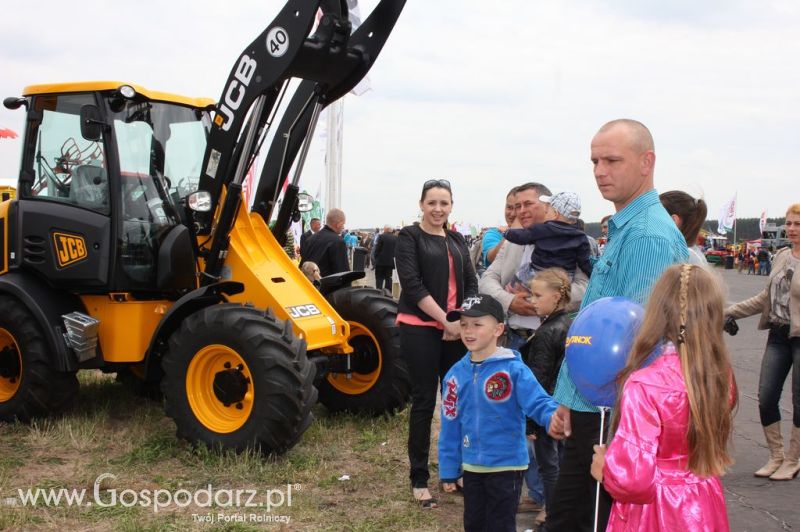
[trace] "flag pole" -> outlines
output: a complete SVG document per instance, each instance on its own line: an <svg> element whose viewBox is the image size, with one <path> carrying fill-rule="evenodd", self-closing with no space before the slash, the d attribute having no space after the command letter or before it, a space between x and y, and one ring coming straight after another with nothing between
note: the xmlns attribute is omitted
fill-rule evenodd
<svg viewBox="0 0 800 532"><path fill-rule="evenodd" d="M733 245L734 253L735 253L737 241L736 239L737 233L737 222L736 209L738 206L735 201L738 201L738 190L735 195L734 210L733 233L733 241L734 247Z"/></svg>

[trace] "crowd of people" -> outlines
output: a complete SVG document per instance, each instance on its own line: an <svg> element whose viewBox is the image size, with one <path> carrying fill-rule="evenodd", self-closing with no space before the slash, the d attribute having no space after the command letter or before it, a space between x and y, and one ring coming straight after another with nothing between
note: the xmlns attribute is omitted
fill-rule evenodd
<svg viewBox="0 0 800 532"><path fill-rule="evenodd" d="M732 462L729 447L738 392L722 333L735 327L735 319L761 313L759 328L770 329L759 384L759 411L771 457L754 475L788 481L800 472L800 282L792 275L800 263L800 204L789 206L785 228L793 246L780 250L768 264L766 289L750 299L725 308L722 286L695 242L708 210L705 202L679 190L658 194L654 183L655 153L652 135L642 123L622 118L603 125L590 142L594 178L601 197L612 204L614 213L601 219L601 236L596 241L583 232L580 197L570 191L552 189L533 181L512 188L504 197L505 226L486 230L470 249L463 235L448 228L454 193L451 182L437 178L423 183L419 203L420 221L396 232L387 226L369 242L377 286L385 289L395 267L401 288L398 304L399 339L412 382L408 445L411 497L425 510L439 507L431 488L430 455L433 413L440 392L439 477L444 492L464 494L464 530L515 530L518 509L542 508L534 526L549 531L613 530L728 530L724 493L719 478ZM573 381L565 355L569 327L576 312L608 296L620 296L645 306L644 320L617 381L619 391L609 432L596 405L587 400ZM322 226L301 243L302 261L314 263L322 277L347 268L347 247L340 235L345 215L334 208ZM794 365L792 384L794 413L789 447L784 449L778 404L783 384Z"/></svg>
<svg viewBox="0 0 800 532"><path fill-rule="evenodd" d="M346 216L341 209L335 208L328 211L324 226L319 218L311 218L307 230L303 232L297 247L287 241L287 252L292 259L298 254L300 267L311 282L319 282L321 277L357 269L361 270L373 268L375 276L375 287L391 294L395 264L395 247L397 239L397 231L387 224L382 231L376 228L374 232L364 231L345 231Z"/></svg>
<svg viewBox="0 0 800 532"><path fill-rule="evenodd" d="M762 246L757 249L741 249L737 255L736 260L738 264L738 272L741 273L746 267L748 275L770 275L772 268L772 263L775 256L775 250L771 247L764 247Z"/></svg>

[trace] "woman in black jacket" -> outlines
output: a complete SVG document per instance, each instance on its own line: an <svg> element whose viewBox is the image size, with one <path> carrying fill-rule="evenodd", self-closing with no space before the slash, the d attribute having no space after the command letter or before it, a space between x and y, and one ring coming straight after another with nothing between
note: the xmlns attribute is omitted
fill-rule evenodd
<svg viewBox="0 0 800 532"><path fill-rule="evenodd" d="M549 395L553 394L561 364L565 355L565 348L568 331L572 321L565 309L571 298L570 278L562 268L550 268L538 272L531 284L531 302L542 322L529 341L522 349L525 362L532 370L536 378ZM536 438L533 443L537 462L545 493L545 508L552 509L556 502L552 499L559 473L559 458L561 443L547 435L547 429L536 425L529 421L529 433L534 434Z"/></svg>
<svg viewBox="0 0 800 532"><path fill-rule="evenodd" d="M428 468L431 423L435 406L437 388L450 367L466 353L466 348L461 341L459 323L446 321L446 312L461 307L464 298L477 295L477 280L464 239L460 234L445 228L452 208L452 194L450 184L447 180L431 180L424 183L419 205L422 211L421 223L402 228L397 240L395 258L401 289L398 308L401 347L412 378L412 404L410 414L408 449L410 464L410 478L414 497L423 508L434 508L437 504L426 486L430 476Z"/></svg>

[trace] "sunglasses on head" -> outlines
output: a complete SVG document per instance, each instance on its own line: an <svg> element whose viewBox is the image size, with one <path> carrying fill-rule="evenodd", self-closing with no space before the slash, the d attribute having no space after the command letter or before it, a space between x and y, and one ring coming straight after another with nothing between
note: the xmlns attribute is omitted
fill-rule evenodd
<svg viewBox="0 0 800 532"><path fill-rule="evenodd" d="M451 189L451 185L449 181L444 179L434 179L426 181L423 185L423 191L435 187L440 187L449 190Z"/></svg>

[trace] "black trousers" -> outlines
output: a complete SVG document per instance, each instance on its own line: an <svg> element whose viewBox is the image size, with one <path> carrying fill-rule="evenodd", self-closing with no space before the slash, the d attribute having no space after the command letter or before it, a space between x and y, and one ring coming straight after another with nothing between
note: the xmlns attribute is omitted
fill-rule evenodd
<svg viewBox="0 0 800 532"><path fill-rule="evenodd" d="M600 442L600 413L579 412L571 410L571 436L564 441L563 457L553 499L553 507L547 506L546 532L571 532L592 531L594 522L595 497L597 483L590 474L590 470L593 456L593 446ZM605 530L608 520L613 500L601 484L597 530ZM608 432L609 415L607 415L604 433Z"/></svg>
<svg viewBox="0 0 800 532"><path fill-rule="evenodd" d="M487 473L476 473L465 471L463 475L464 484L463 488L464 500L464 528L466 532L516 532L516 514L523 481L523 471L507 471Z"/></svg>
<svg viewBox="0 0 800 532"><path fill-rule="evenodd" d="M383 289L384 287L391 292L392 288L392 277L393 267L389 266L379 266L375 265L375 273L376 289Z"/></svg>
<svg viewBox="0 0 800 532"><path fill-rule="evenodd" d="M401 324L400 329L401 348L410 373L412 384L409 423L408 452L410 464L410 479L413 488L426 488L430 477L428 466L430 447L431 424L436 403L437 389L450 367L466 354L466 348L461 341L442 341L443 332L435 327L417 326Z"/></svg>

